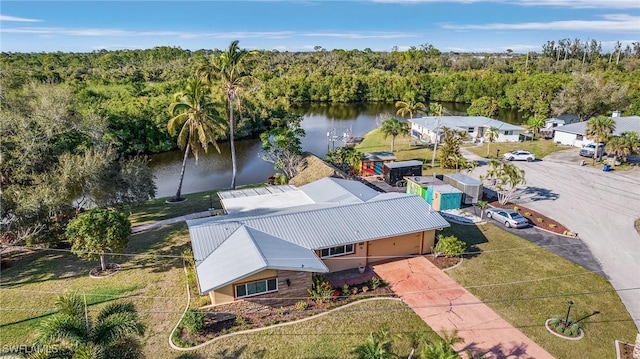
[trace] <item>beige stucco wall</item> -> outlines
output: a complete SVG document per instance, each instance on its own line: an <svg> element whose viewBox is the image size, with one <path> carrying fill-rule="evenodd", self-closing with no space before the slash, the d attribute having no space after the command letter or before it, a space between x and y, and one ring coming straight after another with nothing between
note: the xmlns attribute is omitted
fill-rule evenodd
<svg viewBox="0 0 640 359"><path fill-rule="evenodd" d="M366 265L367 249L366 242L363 242L361 246L359 242L354 244L354 253L352 254L334 257L325 258L321 258L322 260L328 268L330 272L340 271L342 270L356 268L362 265ZM315 251L319 258L320 256L320 251Z"/></svg>
<svg viewBox="0 0 640 359"><path fill-rule="evenodd" d="M374 262L387 259L390 257L397 257L414 254L419 254L422 238L422 232L407 234L368 242L368 250L369 262Z"/></svg>
<svg viewBox="0 0 640 359"><path fill-rule="evenodd" d="M263 271L262 271L245 278L237 282L231 284L210 292L209 293L211 299L211 303L214 305L232 302L235 300L234 285L258 280L277 277L277 271L275 270L268 269Z"/></svg>
<svg viewBox="0 0 640 359"><path fill-rule="evenodd" d="M432 248L435 244L435 230L429 230L431 231L427 231L423 232L422 246L422 250L421 254L425 254L430 253L432 252Z"/></svg>

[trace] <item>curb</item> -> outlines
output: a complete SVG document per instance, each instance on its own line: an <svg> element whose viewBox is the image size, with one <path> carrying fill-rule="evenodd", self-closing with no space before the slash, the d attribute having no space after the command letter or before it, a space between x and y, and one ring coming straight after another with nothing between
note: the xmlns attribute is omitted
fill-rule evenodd
<svg viewBox="0 0 640 359"><path fill-rule="evenodd" d="M168 340L170 347L176 350L182 350L183 348L177 346L172 342L172 338L174 333L177 329L182 321L183 318L189 308L190 302L191 300L190 289L189 285L187 281L187 271L185 259L183 257L183 267L185 275L186 288L187 296L187 302L184 310L178 321L169 335Z"/></svg>
<svg viewBox="0 0 640 359"><path fill-rule="evenodd" d="M232 337L233 336L258 332L271 329L295 324L318 318L357 304L369 301L386 300L390 300L404 302L401 298L390 297L388 298L368 298L349 303L322 313L290 322L277 324L275 325L257 328L231 333L216 337L208 341L195 346L186 348L175 346L171 340L173 333L177 327L172 331L169 337L169 343L173 349L180 351L189 351L198 349L213 343L224 338Z"/></svg>

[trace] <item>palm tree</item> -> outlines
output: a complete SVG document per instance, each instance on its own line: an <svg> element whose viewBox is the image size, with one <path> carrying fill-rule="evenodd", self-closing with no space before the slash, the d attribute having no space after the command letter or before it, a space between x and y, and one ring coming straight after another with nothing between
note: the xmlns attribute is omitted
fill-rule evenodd
<svg viewBox="0 0 640 359"><path fill-rule="evenodd" d="M391 359L397 357L392 351L392 341L387 327L384 326L376 332L371 332L369 335L366 343L352 349L352 353L355 354L358 359Z"/></svg>
<svg viewBox="0 0 640 359"><path fill-rule="evenodd" d="M405 136L409 134L409 129L406 123L401 122L395 118L391 117L383 121L380 130L385 140L388 136L392 136L391 147L391 152L394 152L394 145L396 137L400 135Z"/></svg>
<svg viewBox="0 0 640 359"><path fill-rule="evenodd" d="M595 164L595 159L600 155L599 152L599 147L601 142L606 142L611 136L615 129L615 122L612 118L605 116L597 116L587 121L586 128L586 136L595 142L594 161Z"/></svg>
<svg viewBox="0 0 640 359"><path fill-rule="evenodd" d="M614 137L606 144L606 148L607 152L614 155L614 166L618 158L622 158L622 162L626 161L627 157L632 154L638 152L640 145L640 140L637 132L626 132L618 137Z"/></svg>
<svg viewBox="0 0 640 359"><path fill-rule="evenodd" d="M232 174L231 189L235 189L236 183L237 163L234 139L235 135L234 103L241 112L240 99L242 90L244 89L250 76L245 70L244 65L244 61L249 53L247 50L238 48L239 41L235 40L229 46L220 56L214 59L213 63L214 69L221 80L224 93L226 97L229 113L229 139L231 151L232 163Z"/></svg>
<svg viewBox="0 0 640 359"><path fill-rule="evenodd" d="M489 167L485 175L480 177L483 181L492 180L490 187L494 187L497 194L499 202L503 205L507 204L515 192L518 185L522 184L526 184L525 172L514 165L510 163L506 163L502 161L495 160L491 160Z"/></svg>
<svg viewBox="0 0 640 359"><path fill-rule="evenodd" d="M134 305L130 302L112 303L103 308L94 320L88 316L86 304L82 297L76 293L69 293L58 298L54 305L59 311L41 322L35 346L45 347L50 344L60 345L61 352L70 353L69 357L98 359L114 357L127 358L139 358L142 354L141 349L136 337L144 335L145 327L140 321ZM42 352L34 356L38 358L47 358L48 353Z"/></svg>
<svg viewBox="0 0 640 359"><path fill-rule="evenodd" d="M224 127L217 117L214 104L209 98L210 88L205 84L201 78L193 77L188 82L185 91L174 94L174 100L169 107L169 111L173 117L169 121L167 125L168 131L172 136L179 130L177 141L178 146L184 151L184 155L179 183L174 200L178 201L181 200L181 191L185 170L186 163L190 149L194 155L197 163L200 148L207 152L209 144L212 144L219 153L220 150L215 139L217 134L224 134Z"/></svg>
<svg viewBox="0 0 640 359"><path fill-rule="evenodd" d="M490 155L490 144L498 139L500 133L498 128L493 126L487 130L484 134L485 139L488 141L487 148L487 159Z"/></svg>
<svg viewBox="0 0 640 359"><path fill-rule="evenodd" d="M539 134L540 130L541 129L545 127L546 121L543 117L537 117L533 116L535 117L530 117L527 121L527 127L535 134Z"/></svg>
<svg viewBox="0 0 640 359"><path fill-rule="evenodd" d="M404 116L408 115L412 119L414 113L419 114L426 114L425 110L426 106L420 102L406 101L397 101L394 106L398 109L397 111L397 115Z"/></svg>
<svg viewBox="0 0 640 359"><path fill-rule="evenodd" d="M456 344L464 342L458 335L457 330L455 330L450 333L444 333L442 338L433 342L426 340L420 354L421 354L420 358L425 359L457 359L461 357L456 352L453 347Z"/></svg>

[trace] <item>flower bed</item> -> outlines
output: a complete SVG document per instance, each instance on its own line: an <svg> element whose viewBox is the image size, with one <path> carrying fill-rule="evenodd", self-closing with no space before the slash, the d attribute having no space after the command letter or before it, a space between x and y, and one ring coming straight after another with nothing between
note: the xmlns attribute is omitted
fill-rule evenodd
<svg viewBox="0 0 640 359"><path fill-rule="evenodd" d="M559 234L566 235L570 235L575 232L570 231L568 228L549 217L539 212L530 209L519 204L517 205L511 204L503 205L498 202L499 201L495 201L490 203L491 206L499 208L509 209L513 209L517 211L524 217L528 219L531 225Z"/></svg>

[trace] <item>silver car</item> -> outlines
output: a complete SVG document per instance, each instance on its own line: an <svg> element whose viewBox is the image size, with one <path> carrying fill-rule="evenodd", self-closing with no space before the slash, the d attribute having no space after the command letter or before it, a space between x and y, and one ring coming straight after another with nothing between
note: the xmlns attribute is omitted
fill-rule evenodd
<svg viewBox="0 0 640 359"><path fill-rule="evenodd" d="M503 159L508 161L521 160L531 162L535 160L535 156L534 154L527 151L521 150L514 150L503 155Z"/></svg>
<svg viewBox="0 0 640 359"><path fill-rule="evenodd" d="M514 210L505 209L499 208L490 208L486 210L487 217L491 218L499 222L503 223L506 227L511 228L511 227L518 228L529 227L529 221L518 212Z"/></svg>

